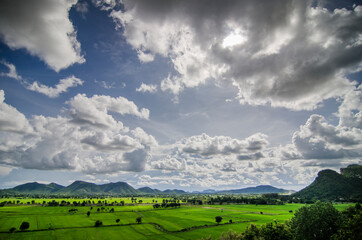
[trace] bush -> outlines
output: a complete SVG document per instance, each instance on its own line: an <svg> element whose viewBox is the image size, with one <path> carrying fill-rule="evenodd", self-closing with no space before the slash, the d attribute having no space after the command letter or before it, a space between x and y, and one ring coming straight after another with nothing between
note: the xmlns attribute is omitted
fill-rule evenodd
<svg viewBox="0 0 362 240"><path fill-rule="evenodd" d="M98 220L95 222L95 227L99 227L102 226L103 222L102 224L102 221Z"/></svg>
<svg viewBox="0 0 362 240"><path fill-rule="evenodd" d="M222 217L221 216L217 216L216 218L215 216L215 220L218 224L222 221Z"/></svg>
<svg viewBox="0 0 362 240"><path fill-rule="evenodd" d="M20 231L21 229L22 231L27 229L31 226L30 225L29 223L24 221L24 223L23 221L20 227Z"/></svg>
<svg viewBox="0 0 362 240"><path fill-rule="evenodd" d="M9 229L9 232L12 233L17 229L14 227L13 227Z"/></svg>

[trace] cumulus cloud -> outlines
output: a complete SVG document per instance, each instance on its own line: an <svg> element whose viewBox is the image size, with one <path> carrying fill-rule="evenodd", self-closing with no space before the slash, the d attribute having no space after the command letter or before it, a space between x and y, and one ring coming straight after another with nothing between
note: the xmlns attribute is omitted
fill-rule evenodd
<svg viewBox="0 0 362 240"><path fill-rule="evenodd" d="M142 129L138 127L130 131L120 121L116 121L112 116L107 114L107 110L124 114L142 115L134 103L124 98L112 98L108 96L97 96L93 98L88 98L83 95L79 95L85 108L96 109L95 114L103 111L103 115L89 119L84 117L84 108L80 109L75 105L80 103L76 97L71 99L69 103L73 114L68 117L59 116L55 118L42 116L34 116L29 120L13 107L4 103L4 92L0 90L0 110L2 119L0 119L0 163L6 165L34 169L67 169L79 171L90 174L101 173L111 173L123 171L143 171L147 162L151 158L150 150L159 145L154 137L148 134Z"/></svg>
<svg viewBox="0 0 362 240"><path fill-rule="evenodd" d="M36 82L36 81L31 84L29 84L25 87L29 90L41 93L51 98L55 98L59 96L62 92L67 92L68 88L74 87L83 84L83 81L73 75L67 78L61 79L58 84L55 85L55 87L50 87L40 83Z"/></svg>
<svg viewBox="0 0 362 240"><path fill-rule="evenodd" d="M319 115L312 115L308 120L305 125L301 126L299 131L295 132L293 136L293 143L304 158L311 159L335 158L354 157L358 157L362 155L361 146L362 148L362 130L357 128L352 128L335 126L328 124L325 118Z"/></svg>
<svg viewBox="0 0 362 240"><path fill-rule="evenodd" d="M0 131L3 131L19 133L30 133L32 132L32 128L28 121L26 117L15 108L5 103L5 94L3 90L0 90Z"/></svg>
<svg viewBox="0 0 362 240"><path fill-rule="evenodd" d="M142 83L140 87L135 90L138 92L146 92L153 93L157 92L157 85L153 85L153 84L148 85L144 83Z"/></svg>
<svg viewBox="0 0 362 240"><path fill-rule="evenodd" d="M23 78L17 73L15 65L12 64L5 61L0 61L0 63L1 63L7 67L8 67L9 71L8 73L0 73L0 76L4 76L18 80L20 80Z"/></svg>
<svg viewBox="0 0 362 240"><path fill-rule="evenodd" d="M117 121L108 112L118 113L122 115L126 114L130 114L145 119L149 119L149 110L144 108L139 110L135 103L124 98L120 96L121 97L114 98L109 96L101 95L95 95L89 98L84 94L78 94L67 102L71 107L69 112L74 122L81 122L91 124L91 125L107 127L108 128L116 125Z"/></svg>
<svg viewBox="0 0 362 240"><path fill-rule="evenodd" d="M153 136L148 134L141 128L139 127L137 127L133 130L131 130L131 134L142 144L143 144L147 146L157 147L158 145L158 144L156 140Z"/></svg>
<svg viewBox="0 0 362 240"><path fill-rule="evenodd" d="M359 85L357 88L353 89L346 94L340 106L336 115L338 116L340 120L339 122L339 126L350 127L355 128L362 129L362 103L361 105L362 99L362 85Z"/></svg>
<svg viewBox="0 0 362 240"><path fill-rule="evenodd" d="M0 2L0 34L2 41L12 49L26 49L30 54L38 57L46 63L51 68L57 72L76 63L83 63L85 60L81 53L80 43L76 40L76 32L72 24L69 19L69 12L73 5L76 4L77 0L70 0L66 1L60 0L53 1L41 0L20 1L16 0L6 0Z"/></svg>
<svg viewBox="0 0 362 240"><path fill-rule="evenodd" d="M362 17L362 6L355 6L350 10L343 9L327 10L321 4L313 5L312 1L281 0L256 4L253 0L207 1L165 1L151 2L143 0L133 1L125 0L123 10L112 10L110 15L122 30L129 44L137 51L142 62L146 53L149 56L159 55L171 59L175 72L161 82L161 90L170 92L177 95L184 89L198 86L213 78L219 81L231 81L239 90L238 98L241 104L262 105L269 104L275 107L283 107L296 110L309 110L317 108L326 99L343 96L351 90L355 83L348 81L346 74L361 70L362 50L362 28L360 24Z"/></svg>
<svg viewBox="0 0 362 240"><path fill-rule="evenodd" d="M300 126L299 130L294 132L292 139L292 143L286 145L273 148L270 152L270 157L280 158L286 160L295 160L308 159L326 161L324 160L335 161L337 158L339 162L344 159L348 161L352 161L361 157L362 155L362 131L361 118L362 114L361 109L362 90L361 85L347 92L335 116L339 117L338 125L334 125L328 122L326 118L320 115L315 114L311 115L304 125Z"/></svg>
<svg viewBox="0 0 362 240"><path fill-rule="evenodd" d="M160 170L179 171L185 170L187 165L185 160L184 159L180 160L177 160L176 158L169 156L167 156L167 158L156 161L153 161L151 165L151 168Z"/></svg>
<svg viewBox="0 0 362 240"><path fill-rule="evenodd" d="M242 140L236 139L231 138L227 136L219 136L211 137L206 134L192 136L186 139L183 139L179 145L178 143L178 148L182 151L186 153L193 154L197 154L202 156L223 155L238 154L242 156L245 154L254 154L257 152L263 151L268 144L267 137L266 135L258 133L251 136L247 138Z"/></svg>

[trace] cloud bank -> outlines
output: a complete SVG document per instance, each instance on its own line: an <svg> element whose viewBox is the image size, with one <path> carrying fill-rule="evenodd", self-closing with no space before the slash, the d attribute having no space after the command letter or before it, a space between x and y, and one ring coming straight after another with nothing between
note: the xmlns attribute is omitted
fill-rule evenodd
<svg viewBox="0 0 362 240"><path fill-rule="evenodd" d="M149 109L142 109L140 112L135 104L122 97L114 98L108 96L96 95L90 98L80 94L69 100L69 117L56 117L34 116L28 119L16 109L4 102L5 98L4 91L0 90L0 115L2 119L0 119L0 163L5 165L16 166L24 168L49 170L54 169L66 169L84 172L88 174L103 173L111 173L123 171L143 171L147 161L151 158L150 150L159 145L154 137L148 134L142 129L138 127L130 131L122 122L116 120L108 111L116 112L122 114L129 114L137 117L148 118Z"/></svg>
<svg viewBox="0 0 362 240"><path fill-rule="evenodd" d="M145 53L152 60L156 54L170 59L175 71L162 81L160 85L161 90L170 92L176 95L186 88L191 88L204 84L212 78L218 81L231 81L239 90L237 98L241 104L260 105L269 104L274 107L283 107L295 110L312 110L321 105L324 100L343 96L353 89L355 84L347 79L348 74L361 69L362 51L362 6L355 6L350 10L343 9L327 10L319 3L313 6L313 1L298 1L288 0L268 1L258 4L251 0L205 1L163 1L151 2L144 0L130 1L124 0L124 10L113 10L109 13L123 33L127 41L138 53L140 61L144 62Z"/></svg>

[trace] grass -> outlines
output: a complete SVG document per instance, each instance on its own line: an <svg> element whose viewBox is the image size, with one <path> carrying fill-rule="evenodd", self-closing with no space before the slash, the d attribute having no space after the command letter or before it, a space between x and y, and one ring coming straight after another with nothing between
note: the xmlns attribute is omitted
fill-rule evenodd
<svg viewBox="0 0 362 240"><path fill-rule="evenodd" d="M216 238L231 229L235 231L242 231L252 223L259 225L274 221L283 222L293 216L290 210L294 212L304 204L287 204L285 205L217 205L185 206L173 209L153 209L152 205L120 206L109 206L97 212L97 206L93 206L92 210L87 206L81 207L77 206L67 207L47 207L39 205L33 205L5 206L0 208L0 239L123 239L197 239L209 236ZM28 231L20 232L19 227L23 221L27 221L31 224ZM347 208L348 204L339 204L335 206L339 211ZM95 228L94 223L98 220L102 221L104 226ZM216 224L215 216L223 216L221 224ZM142 216L142 224L135 224L138 216ZM17 229L15 233L9 233L9 229L13 227ZM75 212L68 212L74 208L79 210ZM110 208L114 208L114 212L109 212ZM90 217L85 213L91 212ZM117 224L116 219L121 219ZM229 224L230 219L234 224Z"/></svg>

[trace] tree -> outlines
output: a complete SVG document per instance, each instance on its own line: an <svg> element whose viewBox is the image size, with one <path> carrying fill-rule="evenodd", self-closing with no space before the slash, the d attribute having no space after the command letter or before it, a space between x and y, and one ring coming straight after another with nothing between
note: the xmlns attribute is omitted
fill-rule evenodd
<svg viewBox="0 0 362 240"><path fill-rule="evenodd" d="M89 210L87 213L88 218L90 216L91 212Z"/></svg>
<svg viewBox="0 0 362 240"><path fill-rule="evenodd" d="M116 219L116 223L119 223L120 221L120 219Z"/></svg>
<svg viewBox="0 0 362 240"><path fill-rule="evenodd" d="M136 221L138 224L142 223L142 218L141 217L138 217L137 216Z"/></svg>
<svg viewBox="0 0 362 240"><path fill-rule="evenodd" d="M281 224L275 221L273 224L272 222L261 226L260 233L260 234L264 240L288 240L293 239L293 235L288 225L284 224Z"/></svg>
<svg viewBox="0 0 362 240"><path fill-rule="evenodd" d="M30 226L29 222L24 222L26 221L22 222L22 224L20 226L20 230L23 230L21 231L28 229Z"/></svg>
<svg viewBox="0 0 362 240"><path fill-rule="evenodd" d="M216 218L215 216L215 220L218 224L222 221L222 217L221 216L217 216Z"/></svg>
<svg viewBox="0 0 362 240"><path fill-rule="evenodd" d="M13 227L9 229L9 232L12 233L17 229L14 227Z"/></svg>
<svg viewBox="0 0 362 240"><path fill-rule="evenodd" d="M103 222L102 224L102 221L98 220L95 222L95 227L99 227L102 226Z"/></svg>
<svg viewBox="0 0 362 240"><path fill-rule="evenodd" d="M341 213L344 215L344 221L340 229L337 234L333 235L331 239L336 240L342 240L346 239L353 240L357 240L362 239L362 214L361 207L358 202L355 207L350 207Z"/></svg>
<svg viewBox="0 0 362 240"><path fill-rule="evenodd" d="M309 206L305 206L297 210L294 217L291 220L291 227L294 233L297 240L328 240L333 234L337 233L338 230L342 221L342 216L340 212L334 208L331 203L325 203L318 201L314 204Z"/></svg>

